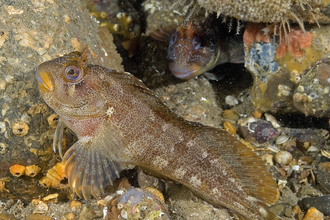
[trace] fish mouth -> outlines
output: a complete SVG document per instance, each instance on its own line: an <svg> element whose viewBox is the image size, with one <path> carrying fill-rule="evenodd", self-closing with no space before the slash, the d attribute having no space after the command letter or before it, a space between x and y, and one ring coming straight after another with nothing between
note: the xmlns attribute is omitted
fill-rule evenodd
<svg viewBox="0 0 330 220"><path fill-rule="evenodd" d="M37 80L39 85L39 89L42 93L46 93L54 90L54 80L51 74L51 73L44 71L37 70L36 75Z"/></svg>
<svg viewBox="0 0 330 220"><path fill-rule="evenodd" d="M169 67L171 71L174 76L180 79L187 80L192 78L201 74L200 69L200 67L196 64L183 64L171 63L170 62Z"/></svg>

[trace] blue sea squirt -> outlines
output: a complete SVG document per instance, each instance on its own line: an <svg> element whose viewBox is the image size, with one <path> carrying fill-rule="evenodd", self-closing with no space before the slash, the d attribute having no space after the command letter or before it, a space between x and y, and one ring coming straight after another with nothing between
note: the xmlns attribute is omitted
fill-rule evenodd
<svg viewBox="0 0 330 220"><path fill-rule="evenodd" d="M278 195L277 185L261 159L250 149L224 130L205 126L198 123L188 122L175 114L163 104L161 100L138 79L126 72L111 70L101 66L87 64L86 56L79 52L73 52L65 56L40 64L36 72L40 93L48 105L56 111L60 118L54 137L54 149L57 144L61 155L61 142L64 126L68 127L78 136L78 141L68 149L63 157L63 161L70 186L74 189L78 196L83 196L86 200L92 195L96 198L104 192L104 187L111 184L115 178L119 177L120 171L132 165L138 166L185 185L198 195L211 204L217 207L222 206L226 207L245 219L279 219L276 215L269 210L267 206L276 202Z"/></svg>

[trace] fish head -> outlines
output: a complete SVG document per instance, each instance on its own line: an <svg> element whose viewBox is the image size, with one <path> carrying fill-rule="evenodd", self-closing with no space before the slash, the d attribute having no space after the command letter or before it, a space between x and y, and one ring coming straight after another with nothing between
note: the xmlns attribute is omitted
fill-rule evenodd
<svg viewBox="0 0 330 220"><path fill-rule="evenodd" d="M216 64L220 51L220 49L215 29L211 27L203 27L203 25L196 23L189 23L182 26L178 28L176 32L171 36L168 49L168 57L170 61L169 67L172 73L178 78L184 79L186 80L192 78L201 74L208 70L212 69Z"/></svg>
<svg viewBox="0 0 330 220"><path fill-rule="evenodd" d="M90 65L85 65L84 54L77 52L73 52L67 55L43 63L38 66L36 73L40 93L48 105L56 111L60 116L72 119L79 119L96 116L99 114L104 107L104 102L99 92L101 87L100 81L98 76Z"/></svg>

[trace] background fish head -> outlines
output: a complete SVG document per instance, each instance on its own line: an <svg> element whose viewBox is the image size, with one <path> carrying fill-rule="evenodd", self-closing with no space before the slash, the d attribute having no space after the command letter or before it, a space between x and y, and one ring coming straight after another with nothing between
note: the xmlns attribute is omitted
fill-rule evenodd
<svg viewBox="0 0 330 220"><path fill-rule="evenodd" d="M192 78L201 74L208 70L212 69L215 66L219 56L219 47L218 40L216 35L216 31L212 28L208 27L203 27L202 24L192 23L194 22L180 26L177 30L171 37L169 44L168 51L168 57L170 61L169 67L172 73L178 78L184 79L186 80Z"/></svg>

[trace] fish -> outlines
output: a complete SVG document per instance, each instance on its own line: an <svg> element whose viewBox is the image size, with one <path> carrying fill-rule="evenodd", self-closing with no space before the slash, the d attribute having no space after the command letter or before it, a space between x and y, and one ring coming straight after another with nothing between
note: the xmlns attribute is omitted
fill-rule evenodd
<svg viewBox="0 0 330 220"><path fill-rule="evenodd" d="M244 47L242 35L238 35L227 37L222 37L223 30L220 31L216 23L210 19L203 22L196 20L183 23L171 36L169 40L168 53L168 59L170 60L169 67L170 70L174 76L180 79L187 80L204 73L223 63L244 63Z"/></svg>
<svg viewBox="0 0 330 220"><path fill-rule="evenodd" d="M78 196L88 199L92 196L97 198L104 194L104 187L112 184L115 179L119 177L121 171L133 165L154 173L166 179L170 179L184 185L197 195L215 207L225 207L231 210L243 219L281 219L267 208L278 200L279 192L276 183L261 158L252 150L234 136L222 129L210 127L194 122L187 121L173 112L150 90L138 79L129 73L96 65L88 64L88 55L75 51L68 54L40 64L37 69L36 76L40 93L44 100L60 117L54 136L53 148L55 152L57 147L63 160L65 174L68 179L68 183ZM78 141L71 146L63 156L61 146L64 127L67 127L77 135Z"/></svg>

